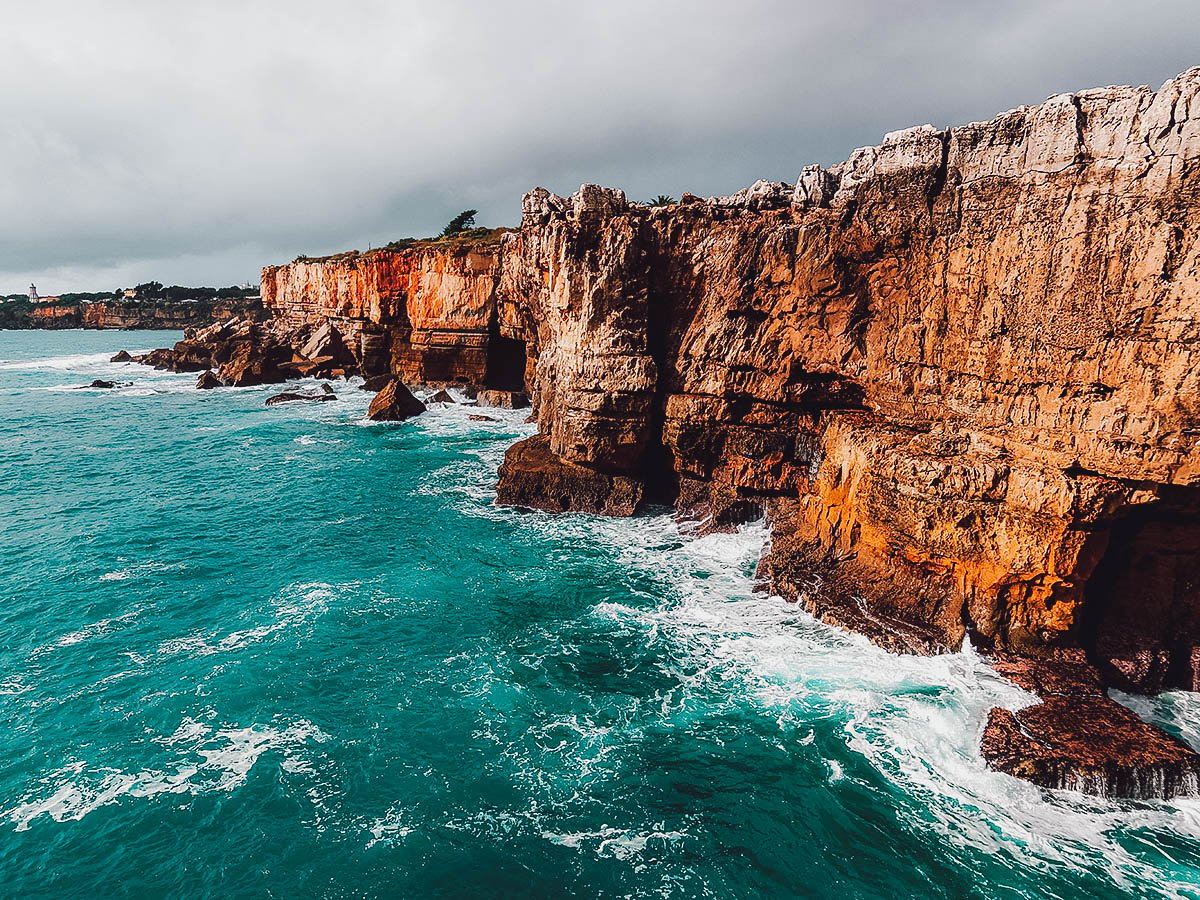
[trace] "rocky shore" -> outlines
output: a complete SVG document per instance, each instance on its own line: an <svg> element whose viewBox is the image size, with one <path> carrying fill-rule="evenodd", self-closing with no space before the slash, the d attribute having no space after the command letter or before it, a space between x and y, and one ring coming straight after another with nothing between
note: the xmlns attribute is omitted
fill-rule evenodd
<svg viewBox="0 0 1200 900"><path fill-rule="evenodd" d="M993 710L982 751L995 768L1052 787L1125 797L1168 797L1200 788L1200 755L1108 698L1106 691L1200 690L1200 69L1194 68L1159 88L1105 88L1070 94L947 131L925 126L891 134L831 169L807 166L794 184L760 182L736 195L655 207L630 202L621 191L586 185L568 199L538 188L525 196L520 229L480 242L433 242L266 268L262 285L269 322L239 320L190 332L174 349L152 352L142 362L201 374L202 386L268 383L303 376L396 376L386 384L456 385L529 397L539 433L509 449L496 487L499 503L549 510L631 515L647 503L669 503L704 530L722 530L766 514L773 538L759 570L772 591L896 651L938 654L971 642L1043 702L1020 711Z"/></svg>

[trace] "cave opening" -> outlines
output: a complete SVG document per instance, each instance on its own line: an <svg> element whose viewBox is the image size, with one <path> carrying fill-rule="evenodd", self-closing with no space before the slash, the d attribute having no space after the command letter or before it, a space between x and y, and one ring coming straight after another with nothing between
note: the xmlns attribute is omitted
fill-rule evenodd
<svg viewBox="0 0 1200 900"><path fill-rule="evenodd" d="M487 353L485 383L488 388L497 390L514 391L526 391L526 373L528 353L526 341L493 333L489 336Z"/></svg>
<svg viewBox="0 0 1200 900"><path fill-rule="evenodd" d="M1086 584L1079 624L1079 641L1110 686L1129 692L1149 693L1176 688L1200 691L1200 486L1160 486L1157 501L1131 506L1120 513L1110 529L1106 549Z"/></svg>

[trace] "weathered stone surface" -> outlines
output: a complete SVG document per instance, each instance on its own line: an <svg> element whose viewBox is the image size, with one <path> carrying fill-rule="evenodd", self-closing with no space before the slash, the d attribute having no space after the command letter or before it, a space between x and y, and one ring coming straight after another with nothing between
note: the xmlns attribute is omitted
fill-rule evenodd
<svg viewBox="0 0 1200 900"><path fill-rule="evenodd" d="M264 268L262 276L263 300L282 327L293 332L331 328L341 336L363 375L397 374L409 383L442 383L483 384L489 380L489 369L497 366L492 349L499 264L495 239L476 242L427 242L401 249L342 254L322 260L301 259L287 265Z"/></svg>
<svg viewBox="0 0 1200 900"><path fill-rule="evenodd" d="M475 400L479 406L509 409L521 409L530 407L530 401L528 395L519 391L495 390L488 389L478 391Z"/></svg>
<svg viewBox="0 0 1200 900"><path fill-rule="evenodd" d="M1075 790L1096 795L1145 799L1165 799L1200 792L1200 755L1183 742L1144 721L1105 694L1095 670L1083 660L1052 661L1000 660L995 666L1007 677L1041 697L1041 702L1014 712L999 707L991 710L982 741L982 752L991 767L1050 788Z"/></svg>
<svg viewBox="0 0 1200 900"><path fill-rule="evenodd" d="M116 363L125 362L132 362L135 358L125 350L121 350L110 359L110 362Z"/></svg>
<svg viewBox="0 0 1200 900"><path fill-rule="evenodd" d="M438 403L451 404L455 403L454 398L444 389L436 392L429 398L429 402Z"/></svg>
<svg viewBox="0 0 1200 900"><path fill-rule="evenodd" d="M368 418L377 421L401 421L426 411L425 405L413 395L399 378L392 378L386 386L382 388L372 401L368 411Z"/></svg>
<svg viewBox="0 0 1200 900"><path fill-rule="evenodd" d="M642 486L637 480L625 476L608 474L565 461L552 452L545 435L535 435L509 447L501 468L496 500L501 504L556 512L577 511L616 516L633 515L641 500Z"/></svg>
<svg viewBox="0 0 1200 900"><path fill-rule="evenodd" d="M201 390L214 389L221 386L221 382L216 373L209 369L201 373L197 379L196 388Z"/></svg>

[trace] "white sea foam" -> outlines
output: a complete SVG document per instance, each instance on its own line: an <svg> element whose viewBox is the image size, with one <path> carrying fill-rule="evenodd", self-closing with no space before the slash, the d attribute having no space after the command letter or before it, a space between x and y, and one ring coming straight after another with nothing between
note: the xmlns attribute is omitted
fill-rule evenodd
<svg viewBox="0 0 1200 900"><path fill-rule="evenodd" d="M186 718L174 734L154 741L174 754L174 759L162 768L129 772L109 767L92 767L79 760L44 776L34 791L0 815L12 822L18 831L25 831L36 818L44 815L58 822L79 820L92 811L126 797L145 798L168 794L198 794L217 791L231 791L243 784L259 758L268 751L281 751L285 761L300 758L309 745L326 741L328 736L306 719L281 726L277 724L218 728Z"/></svg>
<svg viewBox="0 0 1200 900"><path fill-rule="evenodd" d="M124 581L149 575L186 569L186 563L165 563L153 561L134 564L120 569L110 571L99 576L99 580L104 582L115 581Z"/></svg>
<svg viewBox="0 0 1200 900"><path fill-rule="evenodd" d="M687 836L685 832L661 830L639 831L624 830L617 828L604 828L597 831L567 833L543 832L542 836L553 843L574 849L587 849L599 856L611 856L624 861L636 860L643 854L649 844L656 842L666 845L684 840Z"/></svg>
<svg viewBox="0 0 1200 900"><path fill-rule="evenodd" d="M156 653L161 656L184 654L198 657L238 651L279 633L305 625L325 611L338 590L333 586L325 583L307 583L293 586L271 603L269 620L253 626L223 633L211 631L198 632L164 641L157 647Z"/></svg>
<svg viewBox="0 0 1200 900"><path fill-rule="evenodd" d="M827 717L843 722L845 744L896 785L912 813L908 828L934 831L940 841L968 850L1005 854L1029 868L1104 869L1112 882L1131 891L1149 884L1165 896L1189 897L1187 881L1171 879L1127 849L1120 837L1146 828L1200 842L1200 801L1188 798L1165 803L1121 803L1043 789L988 769L979 751L979 739L991 707L1021 708L1034 698L997 675L973 650L929 658L889 654L866 641L818 622L783 599L755 593L751 571L767 535L763 524L750 525L734 535L712 535L688 541L668 516L608 521L586 516L548 517L525 516L527 528L549 528L610 543L624 564L666 582L671 600L646 606L610 601L596 604L592 614L654 641L664 636L687 663L684 694L752 704L781 723L807 735L809 722ZM1177 693L1157 698L1121 698L1142 715L1175 726L1195 744L1200 723L1200 695ZM833 792L848 778L840 761L828 759L829 781ZM675 711L691 705L685 696L663 699ZM576 758L588 757L585 740L572 738Z"/></svg>

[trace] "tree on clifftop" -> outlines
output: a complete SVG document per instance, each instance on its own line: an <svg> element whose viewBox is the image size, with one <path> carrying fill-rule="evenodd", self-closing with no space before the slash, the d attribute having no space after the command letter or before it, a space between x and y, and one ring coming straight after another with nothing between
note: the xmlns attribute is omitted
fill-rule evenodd
<svg viewBox="0 0 1200 900"><path fill-rule="evenodd" d="M455 216L447 225L443 230L441 236L446 237L454 236L474 227L475 223L475 216L478 211L474 209L470 209L462 212Z"/></svg>
<svg viewBox="0 0 1200 900"><path fill-rule="evenodd" d="M675 203L674 199L668 195L660 194L648 202L653 207L672 205Z"/></svg>

